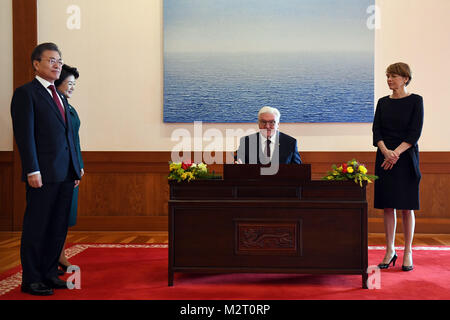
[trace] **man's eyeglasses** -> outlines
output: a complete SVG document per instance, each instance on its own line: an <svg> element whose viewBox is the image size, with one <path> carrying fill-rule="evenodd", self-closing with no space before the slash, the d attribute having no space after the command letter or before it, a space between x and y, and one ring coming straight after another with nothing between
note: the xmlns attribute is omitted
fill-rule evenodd
<svg viewBox="0 0 450 320"><path fill-rule="evenodd" d="M44 59L47 61L52 65L59 64L57 65L62 66L64 63L62 59L48 58Z"/></svg>
<svg viewBox="0 0 450 320"><path fill-rule="evenodd" d="M267 121L263 120L259 120L259 123L265 127L268 123L270 127L274 127L276 123L276 121L274 120Z"/></svg>

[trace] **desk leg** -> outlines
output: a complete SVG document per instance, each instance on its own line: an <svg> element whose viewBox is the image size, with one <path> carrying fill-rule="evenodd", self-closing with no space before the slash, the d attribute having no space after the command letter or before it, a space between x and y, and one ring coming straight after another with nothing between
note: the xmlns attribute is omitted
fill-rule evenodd
<svg viewBox="0 0 450 320"><path fill-rule="evenodd" d="M169 270L168 275L168 286L173 286L174 274L175 273L171 270Z"/></svg>
<svg viewBox="0 0 450 320"><path fill-rule="evenodd" d="M368 282L368 274L367 272L363 272L362 277L362 288L364 289L368 289L367 280Z"/></svg>

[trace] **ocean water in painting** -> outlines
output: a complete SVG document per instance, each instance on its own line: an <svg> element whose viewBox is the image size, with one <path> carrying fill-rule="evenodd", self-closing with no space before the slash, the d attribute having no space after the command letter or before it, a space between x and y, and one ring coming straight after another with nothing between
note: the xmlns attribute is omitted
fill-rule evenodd
<svg viewBox="0 0 450 320"><path fill-rule="evenodd" d="M373 52L296 52L282 53L278 52L262 53L164 53L164 122L188 122L199 121L217 123L226 123L255 122L258 110L263 106L270 106L278 108L282 115L281 121L285 123L306 122L312 123L329 122L372 122L374 106L374 87Z"/></svg>

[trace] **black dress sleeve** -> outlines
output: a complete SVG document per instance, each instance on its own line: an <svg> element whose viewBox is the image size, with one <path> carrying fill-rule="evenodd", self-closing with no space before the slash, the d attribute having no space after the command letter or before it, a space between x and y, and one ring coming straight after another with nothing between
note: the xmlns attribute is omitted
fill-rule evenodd
<svg viewBox="0 0 450 320"><path fill-rule="evenodd" d="M381 134L381 108L382 102L381 104L381 99L379 99L377 104L373 122L372 130L373 134L373 146L378 147L378 142L383 139L382 135Z"/></svg>
<svg viewBox="0 0 450 320"><path fill-rule="evenodd" d="M416 145L420 137L423 125L424 115L423 97L419 96L414 106L414 111L409 122L407 135L404 141L412 145Z"/></svg>

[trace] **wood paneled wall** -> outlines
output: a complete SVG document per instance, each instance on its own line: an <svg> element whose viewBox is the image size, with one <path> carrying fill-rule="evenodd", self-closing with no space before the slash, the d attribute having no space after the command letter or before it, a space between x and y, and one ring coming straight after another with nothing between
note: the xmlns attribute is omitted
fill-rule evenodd
<svg viewBox="0 0 450 320"><path fill-rule="evenodd" d="M166 178L167 172L167 164L170 159L170 152L84 152L86 174L80 187L79 214L76 230L167 230L167 214L168 186ZM423 152L421 156L421 168L423 175L421 186L421 210L417 212L416 231L426 233L450 233L450 152ZM37 0L12 0L13 12L14 88L31 80L33 73L29 57L37 42ZM25 206L25 186L20 180L20 159L15 143L13 152L0 152L0 230L20 230ZM371 152L302 152L303 162L312 164L313 178L320 178L330 168L331 164L345 161L355 158L364 163L373 172L375 154ZM367 191L369 206L369 232L383 232L383 222L381 210L373 210L373 185L369 185ZM221 166L217 165L212 168L221 173Z"/></svg>
<svg viewBox="0 0 450 320"><path fill-rule="evenodd" d="M0 152L0 231L9 231L13 230L13 152Z"/></svg>
<svg viewBox="0 0 450 320"><path fill-rule="evenodd" d="M167 230L167 202L169 198L169 190L167 181L168 165L170 158L170 152L83 152L86 173L80 185L78 223L72 230L101 231L111 230L138 231L152 230L150 231ZM416 212L416 232L425 233L450 233L450 199L449 195L450 183L450 152L421 152L421 169L423 176L421 184L421 210ZM13 159L12 152L0 152L0 230L21 230L24 203L15 203L13 191ZM312 179L320 179L332 165L355 158L367 166L371 174L374 170L375 152L302 152L303 163L312 163ZM369 232L383 232L383 218L382 211L373 209L373 184L368 184L367 195L369 206ZM214 165L210 168L218 173L222 172L222 165ZM14 206L19 206L21 210L14 210ZM401 217L398 228L401 233ZM24 185L19 182L23 190Z"/></svg>
<svg viewBox="0 0 450 320"><path fill-rule="evenodd" d="M34 71L31 62L31 54L37 43L37 0L12 0L13 42L13 85L14 89L32 80L34 76ZM21 164L19 152L16 144L14 140L13 147L13 156L12 172L13 178L12 182L13 198L12 214L13 222L13 229L22 222L22 216L25 209L25 189L20 181L21 173Z"/></svg>

